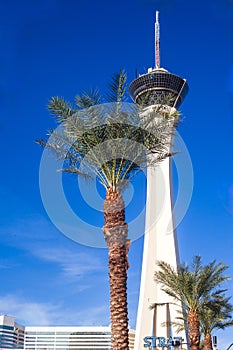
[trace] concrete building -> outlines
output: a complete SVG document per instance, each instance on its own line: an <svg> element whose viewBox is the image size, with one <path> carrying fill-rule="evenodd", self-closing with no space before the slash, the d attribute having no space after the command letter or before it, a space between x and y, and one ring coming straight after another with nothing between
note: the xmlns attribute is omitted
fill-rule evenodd
<svg viewBox="0 0 233 350"><path fill-rule="evenodd" d="M5 349L9 349L14 350L18 349L31 350L92 350L96 349L103 350L107 350L111 349L111 332L110 327L99 327L59 326L24 326L15 322L15 318L11 316L0 315L0 350ZM133 350L134 348L134 342L135 334L134 330L129 330L129 348Z"/></svg>
<svg viewBox="0 0 233 350"><path fill-rule="evenodd" d="M174 305L174 300L166 294L162 292L159 285L155 283L153 278L156 267L156 261L161 260L171 264L175 269L179 261L178 248L173 213L173 199L171 159L167 158L154 169L148 169L147 174L147 193L146 216L143 257L139 300L136 329L135 344L135 350L142 350L144 347L144 338L148 336L169 338L170 337L179 336L186 340L185 332L177 334L172 326L163 326L164 323L168 324L170 321L174 321L179 311L182 311L181 305ZM160 67L160 47L158 12L156 12L155 35L155 68L148 69L148 73L142 75L136 78L131 84L129 88L130 95L135 102L139 104L143 101L145 108L143 114L144 118L154 107L163 104L163 113L171 114L180 106L188 91L188 86L185 79L175 75ZM150 309L151 304L155 305L154 309ZM157 114L158 119L162 117Z"/></svg>
<svg viewBox="0 0 233 350"><path fill-rule="evenodd" d="M24 347L24 337L25 327L22 325L15 322L15 318L11 316L1 315L0 316L0 348L7 349L23 349Z"/></svg>
<svg viewBox="0 0 233 350"><path fill-rule="evenodd" d="M25 335L24 350L73 350L71 349L79 350L90 350L92 349L107 350L111 349L111 334L110 327L75 327L67 326L59 327L61 326L49 327L32 327L30 326L25 328ZM134 331L130 330L129 335L129 348L132 349L134 348L134 338L135 336Z"/></svg>

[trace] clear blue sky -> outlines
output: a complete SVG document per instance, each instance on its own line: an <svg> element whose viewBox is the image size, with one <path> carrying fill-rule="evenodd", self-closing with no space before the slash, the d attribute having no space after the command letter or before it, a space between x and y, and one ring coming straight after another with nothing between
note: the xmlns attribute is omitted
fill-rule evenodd
<svg viewBox="0 0 233 350"><path fill-rule="evenodd" d="M16 316L17 320L28 325L105 325L109 325L108 300L107 249L87 247L73 242L59 232L51 222L42 204L39 187L39 168L42 150L33 140L44 136L47 130L56 125L45 107L50 96L58 95L72 101L76 94L93 86L97 86L104 92L111 76L122 67L127 71L129 83L135 78L135 69L142 73L154 64L154 50L153 41L155 10L160 10L161 38L161 65L170 71L187 79L190 91L182 107L182 113L185 117L179 131L189 151L194 171L194 186L192 200L186 215L178 228L178 236L181 260L189 262L194 255L201 254L205 262L216 259L230 265L229 273L233 276L233 156L233 0L147 0L89 1L61 0L19 1L0 2L0 125L1 133L0 232L1 236L0 257L0 312ZM131 246L128 290L130 325L135 328L143 239L139 238ZM97 210L86 211L74 177L65 177L64 182L65 190L73 210L85 220L97 226L96 231L101 232L100 228L103 223L102 213ZM134 195L127 209L127 221L131 220L140 213L144 196L145 184L143 176L134 183ZM221 342L219 348L223 350L233 341L232 330L219 334ZM226 286L233 296L233 281Z"/></svg>

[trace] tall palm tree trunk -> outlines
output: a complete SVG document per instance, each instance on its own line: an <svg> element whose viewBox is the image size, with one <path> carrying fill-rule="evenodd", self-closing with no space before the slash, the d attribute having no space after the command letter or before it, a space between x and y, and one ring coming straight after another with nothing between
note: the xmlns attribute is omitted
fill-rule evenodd
<svg viewBox="0 0 233 350"><path fill-rule="evenodd" d="M129 350L128 333L128 320L127 297L127 270L128 266L127 251L126 247L127 243L128 226L125 222L125 208L123 199L119 189L115 190L108 188L106 195L106 199L104 203L104 213L105 223L103 230L108 247L110 287L110 304L111 326L111 336L112 350Z"/></svg>
<svg viewBox="0 0 233 350"><path fill-rule="evenodd" d="M204 338L204 350L213 350L212 339L211 334L207 333Z"/></svg>
<svg viewBox="0 0 233 350"><path fill-rule="evenodd" d="M188 315L189 333L190 346L192 350L199 350L200 342L200 323L199 321L197 312L190 310Z"/></svg>

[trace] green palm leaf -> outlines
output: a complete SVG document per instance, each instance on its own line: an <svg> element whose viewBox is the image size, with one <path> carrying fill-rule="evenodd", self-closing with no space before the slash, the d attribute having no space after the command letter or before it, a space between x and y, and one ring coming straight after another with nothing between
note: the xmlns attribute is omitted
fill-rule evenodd
<svg viewBox="0 0 233 350"><path fill-rule="evenodd" d="M124 100L124 98L126 91L126 83L127 77L126 72L122 69L120 69L120 72L114 75L109 85L109 92L106 96L107 103L108 102L120 102Z"/></svg>

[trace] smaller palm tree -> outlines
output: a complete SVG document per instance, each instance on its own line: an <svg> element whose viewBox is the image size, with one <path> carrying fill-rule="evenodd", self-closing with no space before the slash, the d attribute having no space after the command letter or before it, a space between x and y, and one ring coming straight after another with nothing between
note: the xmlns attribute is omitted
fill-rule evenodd
<svg viewBox="0 0 233 350"><path fill-rule="evenodd" d="M214 300L210 303L209 307L203 307L199 312L200 325L201 333L203 334L204 338L203 342L204 346L204 350L213 350L212 339L212 334L213 330L224 329L228 327L233 326L233 320L232 315L233 309L233 305L229 303L229 298L227 298L223 295L220 299Z"/></svg>
<svg viewBox="0 0 233 350"><path fill-rule="evenodd" d="M220 294L214 299L210 301L209 305L203 306L200 310L198 315L200 323L201 338L203 337L200 343L200 350L213 350L212 338L212 334L213 330L224 329L228 327L233 326L233 320L232 315L233 309L233 305L229 303L230 298L225 297L225 294L221 295L221 292L225 292L220 290ZM164 326L175 326L178 333L184 330L187 332L189 328L188 325L188 315L187 311L183 310L183 312L179 312L181 316L177 316L175 321L163 323ZM155 303L150 307L155 309Z"/></svg>
<svg viewBox="0 0 233 350"><path fill-rule="evenodd" d="M199 350L200 342L200 319L199 314L203 308L207 308L214 300L219 299L223 292L224 291L216 288L223 282L229 279L229 277L224 275L224 273L227 267L224 263L216 263L215 260L207 265L202 265L201 258L200 256L195 256L190 267L186 264L178 266L177 270L165 262L159 261L157 265L159 269L154 273L155 281L162 285L162 290L182 304L184 312L184 317L187 321L187 326L189 339L192 350Z"/></svg>

